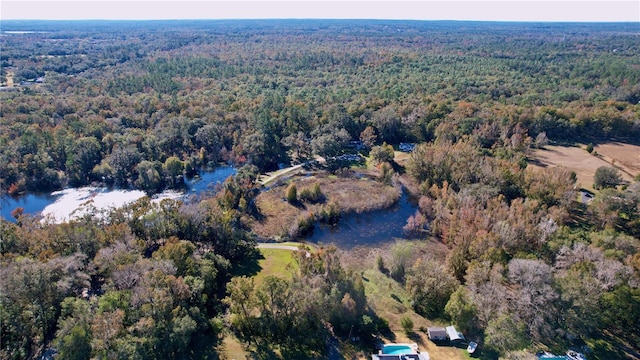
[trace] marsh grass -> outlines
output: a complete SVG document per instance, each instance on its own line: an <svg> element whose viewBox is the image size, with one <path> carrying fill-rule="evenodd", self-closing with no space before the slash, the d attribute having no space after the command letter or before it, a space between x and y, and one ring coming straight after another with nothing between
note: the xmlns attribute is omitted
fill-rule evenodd
<svg viewBox="0 0 640 360"><path fill-rule="evenodd" d="M304 230L310 220L314 222L321 220L332 221L341 215L352 213L361 213L389 207L398 201L401 195L400 189L392 186L385 185L367 177L355 175L347 178L319 174L314 176L301 178L295 178L290 181L299 189L308 189L318 186L323 196L323 201L318 203L310 202L301 202L295 205L286 201L286 186L278 186L263 192L256 198L256 203L261 215L261 220L252 220L250 226L259 237L281 240L292 239L305 234L299 230Z"/></svg>

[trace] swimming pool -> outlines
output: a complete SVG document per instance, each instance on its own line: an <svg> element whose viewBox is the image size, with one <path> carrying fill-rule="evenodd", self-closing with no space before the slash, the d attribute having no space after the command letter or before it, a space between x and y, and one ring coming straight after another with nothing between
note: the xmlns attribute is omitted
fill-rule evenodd
<svg viewBox="0 0 640 360"><path fill-rule="evenodd" d="M410 344L388 344L383 346L382 353L385 354L393 355L410 354L415 354L416 352Z"/></svg>

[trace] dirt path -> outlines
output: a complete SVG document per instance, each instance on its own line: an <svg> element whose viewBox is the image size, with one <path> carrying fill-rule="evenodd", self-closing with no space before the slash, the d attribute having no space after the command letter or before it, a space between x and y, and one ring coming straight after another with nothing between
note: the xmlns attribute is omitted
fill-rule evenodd
<svg viewBox="0 0 640 360"><path fill-rule="evenodd" d="M14 85L14 75L12 71L8 71L6 75L7 88L8 87L13 87Z"/></svg>
<svg viewBox="0 0 640 360"><path fill-rule="evenodd" d="M258 181L264 186L268 185L267 184L272 182L280 177L290 174L296 170L302 168L306 163L305 164L301 164L282 169L272 173L271 174L263 175L264 177L260 180Z"/></svg>
<svg viewBox="0 0 640 360"><path fill-rule="evenodd" d="M299 250L297 246L286 245L282 245L275 243L258 243L257 246L259 248L271 249L275 249L288 250L295 251Z"/></svg>

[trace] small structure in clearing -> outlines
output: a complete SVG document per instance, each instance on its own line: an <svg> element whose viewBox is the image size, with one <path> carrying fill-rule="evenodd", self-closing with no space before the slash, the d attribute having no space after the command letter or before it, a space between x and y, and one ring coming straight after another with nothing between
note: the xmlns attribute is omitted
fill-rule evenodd
<svg viewBox="0 0 640 360"><path fill-rule="evenodd" d="M427 330L429 340L434 341L445 341L448 339L447 336L447 332L445 328L439 327L429 327Z"/></svg>

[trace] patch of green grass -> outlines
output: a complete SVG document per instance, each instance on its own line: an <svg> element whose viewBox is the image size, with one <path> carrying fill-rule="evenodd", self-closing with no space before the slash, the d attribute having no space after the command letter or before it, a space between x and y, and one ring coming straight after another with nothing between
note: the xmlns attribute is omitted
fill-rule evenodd
<svg viewBox="0 0 640 360"><path fill-rule="evenodd" d="M481 349L478 348L473 354L469 354L466 350L466 349L460 352L463 354L464 359L477 360L477 359L484 360L494 360L499 358L499 354L493 350Z"/></svg>
<svg viewBox="0 0 640 360"><path fill-rule="evenodd" d="M404 332L401 324L401 320L404 316L408 316L414 323L414 328L419 328L426 325L425 319L415 313L411 307L411 299L405 288L394 280L377 270L373 269L369 269L363 273L366 297L370 305L375 311L377 316L387 320L392 331L397 332Z"/></svg>
<svg viewBox="0 0 640 360"><path fill-rule="evenodd" d="M248 355L241 343L234 335L229 333L225 334L218 351L221 360L234 359L249 359Z"/></svg>
<svg viewBox="0 0 640 360"><path fill-rule="evenodd" d="M290 250L261 248L263 249L259 249L263 257L264 258L258 261L261 271L254 276L256 286L257 285L261 284L264 279L268 276L275 276L283 278L290 279L292 275L299 268L294 258L294 253Z"/></svg>

